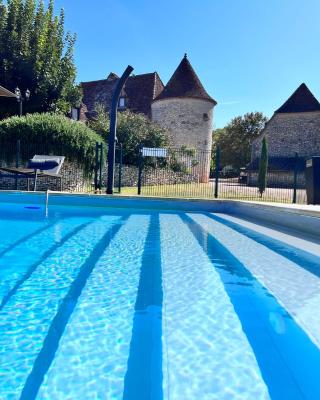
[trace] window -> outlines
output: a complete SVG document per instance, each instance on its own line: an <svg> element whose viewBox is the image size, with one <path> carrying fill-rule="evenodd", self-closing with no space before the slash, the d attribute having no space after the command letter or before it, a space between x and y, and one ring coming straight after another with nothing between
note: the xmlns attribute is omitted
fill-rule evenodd
<svg viewBox="0 0 320 400"><path fill-rule="evenodd" d="M126 107L126 103L125 99L126 101L125 97L120 97L119 102L119 108L124 108Z"/></svg>
<svg viewBox="0 0 320 400"><path fill-rule="evenodd" d="M207 113L203 113L203 120L205 121L209 121L209 115Z"/></svg>
<svg viewBox="0 0 320 400"><path fill-rule="evenodd" d="M71 113L71 119L77 121L79 120L80 115L78 114L80 114L79 110L80 112L79 108L72 108Z"/></svg>

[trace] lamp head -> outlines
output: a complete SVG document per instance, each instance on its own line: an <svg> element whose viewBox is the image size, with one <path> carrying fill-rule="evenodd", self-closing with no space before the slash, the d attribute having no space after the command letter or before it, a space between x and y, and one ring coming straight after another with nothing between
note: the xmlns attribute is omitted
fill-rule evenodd
<svg viewBox="0 0 320 400"><path fill-rule="evenodd" d="M30 94L31 94L29 89L27 89L25 93L25 99L27 102L30 98Z"/></svg>
<svg viewBox="0 0 320 400"><path fill-rule="evenodd" d="M15 94L16 96L18 101L22 100L21 99L21 92L19 88L17 86L15 90Z"/></svg>

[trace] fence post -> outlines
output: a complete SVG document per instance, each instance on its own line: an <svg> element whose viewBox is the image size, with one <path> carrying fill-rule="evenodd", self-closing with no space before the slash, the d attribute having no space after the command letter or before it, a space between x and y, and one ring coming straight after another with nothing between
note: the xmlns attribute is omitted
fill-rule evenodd
<svg viewBox="0 0 320 400"><path fill-rule="evenodd" d="M100 151L99 174L99 189L102 190L102 175L103 159L103 143L101 143L100 146Z"/></svg>
<svg viewBox="0 0 320 400"><path fill-rule="evenodd" d="M100 143L96 142L95 155L95 160L94 177L94 190L96 191L98 188L98 175L99 157L99 144Z"/></svg>
<svg viewBox="0 0 320 400"><path fill-rule="evenodd" d="M215 175L215 184L214 197L217 198L218 196L218 188L219 178L220 160L220 147L221 146L217 145L216 154L216 158Z"/></svg>
<svg viewBox="0 0 320 400"><path fill-rule="evenodd" d="M20 140L17 140L16 145L16 168L19 168L20 164L20 156L21 148L21 144ZM18 179L16 176L15 181L15 190L18 190Z"/></svg>
<svg viewBox="0 0 320 400"><path fill-rule="evenodd" d="M121 193L122 179L122 170L123 154L123 146L121 142L120 144L120 152L119 167L119 171L118 188L118 192Z"/></svg>
<svg viewBox="0 0 320 400"><path fill-rule="evenodd" d="M298 166L298 153L295 153L295 159L294 174L293 191L293 201L292 199L293 204L296 204L297 198L297 184Z"/></svg>
<svg viewBox="0 0 320 400"><path fill-rule="evenodd" d="M143 160L142 151L142 145L139 146L138 164L138 195L140 195L141 194L142 178Z"/></svg>

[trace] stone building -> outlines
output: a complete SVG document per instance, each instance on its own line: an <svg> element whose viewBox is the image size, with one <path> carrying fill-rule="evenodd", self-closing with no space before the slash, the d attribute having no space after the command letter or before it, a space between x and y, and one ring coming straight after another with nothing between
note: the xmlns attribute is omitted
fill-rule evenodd
<svg viewBox="0 0 320 400"><path fill-rule="evenodd" d="M164 86L157 72L130 76L127 81L125 86L122 91L119 101L118 111L127 110L136 113L142 113L151 119L151 105L153 100L161 93L164 88ZM106 79L81 83L83 94L83 103L80 112L79 118L83 121L93 118L96 113L96 105L101 104L108 113L110 111L112 96L119 78L115 73L110 73Z"/></svg>
<svg viewBox="0 0 320 400"><path fill-rule="evenodd" d="M151 106L152 110L152 119L165 128L171 133L172 142L178 147L184 146L197 148L203 150L211 151L212 141L213 108L217 103L208 95L187 58L186 54L178 67L165 87L157 97L153 101Z"/></svg>
<svg viewBox="0 0 320 400"><path fill-rule="evenodd" d="M300 184L303 185L303 175L305 164L305 159L313 156L320 155L320 104L305 84L302 84L282 106L277 110L268 122L258 138L253 141L252 150L251 162L247 167L249 180L249 184L255 184L256 181L263 136L267 138L268 146L270 180L268 184L287 186L292 184L293 180L293 171L296 166L300 175ZM296 152L298 155L298 160L297 165L295 160Z"/></svg>
<svg viewBox="0 0 320 400"><path fill-rule="evenodd" d="M186 54L165 87L157 72L139 75L133 75L129 77L121 94L118 107L119 111L126 110L136 113L142 113L167 130L170 136L172 146L177 148L186 147L201 151L201 166L199 172L199 181L207 181L209 176L212 140L213 109L217 102L208 95L188 59ZM73 110L73 118L85 121L95 116L97 104L102 105L108 113L110 109L112 95L119 78L116 74L110 73L107 79L82 83L83 97L83 106L78 110Z"/></svg>

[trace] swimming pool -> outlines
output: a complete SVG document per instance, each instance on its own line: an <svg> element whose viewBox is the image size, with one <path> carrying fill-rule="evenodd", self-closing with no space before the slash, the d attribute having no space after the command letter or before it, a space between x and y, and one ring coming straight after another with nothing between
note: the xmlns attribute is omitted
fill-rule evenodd
<svg viewBox="0 0 320 400"><path fill-rule="evenodd" d="M320 399L319 369L320 365L320 257L271 238L244 225L236 218L221 213L172 211L161 209L110 208L52 205L46 219L43 204L34 204L27 199L18 203L0 203L0 229L2 233L0 254L0 399L116 399L135 400L244 399Z"/></svg>

